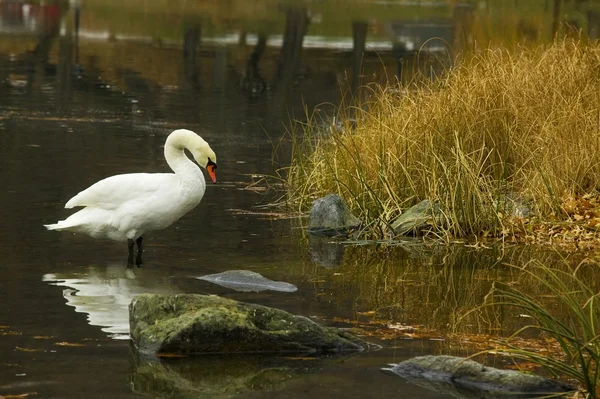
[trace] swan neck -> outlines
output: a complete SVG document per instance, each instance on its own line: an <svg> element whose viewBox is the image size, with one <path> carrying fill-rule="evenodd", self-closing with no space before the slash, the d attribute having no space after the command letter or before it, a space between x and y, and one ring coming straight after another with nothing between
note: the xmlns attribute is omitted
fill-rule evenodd
<svg viewBox="0 0 600 399"><path fill-rule="evenodd" d="M199 169L197 165L192 162L186 155L183 147L174 146L167 143L164 150L164 155L167 163L176 175L185 180L197 180L199 175L198 172Z"/></svg>

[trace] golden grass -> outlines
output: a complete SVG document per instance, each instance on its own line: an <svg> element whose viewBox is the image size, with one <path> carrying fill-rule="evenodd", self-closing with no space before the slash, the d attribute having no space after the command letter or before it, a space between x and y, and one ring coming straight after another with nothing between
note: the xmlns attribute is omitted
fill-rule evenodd
<svg viewBox="0 0 600 399"><path fill-rule="evenodd" d="M340 106L339 113L343 116L353 115L356 121L345 123L342 129L324 128L313 119L305 124L298 124L292 162L288 177L290 201L305 210L314 198L332 192L339 193L367 224L366 236L377 237L384 235L390 221L404 209L424 199L437 201L444 213L444 229L455 237L484 233L498 235L505 231L510 212L499 208L497 200L507 195L525 202L541 218L562 214L561 203L564 198L596 192L600 186L600 44L566 39L545 47L521 48L514 51L490 49L466 59L436 80L416 79L405 85L368 86L368 99L357 106Z"/></svg>

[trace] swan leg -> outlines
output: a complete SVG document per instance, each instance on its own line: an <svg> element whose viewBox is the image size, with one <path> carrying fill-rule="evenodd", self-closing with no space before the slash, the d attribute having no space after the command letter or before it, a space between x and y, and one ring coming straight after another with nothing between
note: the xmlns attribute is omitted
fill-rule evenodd
<svg viewBox="0 0 600 399"><path fill-rule="evenodd" d="M141 236L138 238L137 238L136 242L138 250L138 254L139 253L143 252L143 237ZM131 245L133 246L133 242Z"/></svg>
<svg viewBox="0 0 600 399"><path fill-rule="evenodd" d="M133 253L134 249L134 240L130 239L127 240L128 247L128 251L131 255Z"/></svg>
<svg viewBox="0 0 600 399"><path fill-rule="evenodd" d="M136 264L139 268L143 261L142 257L143 249L143 237L140 237L135 240L129 239L127 240L128 246L128 253L127 268L131 268ZM135 259L134 263L134 247L136 243L138 250Z"/></svg>
<svg viewBox="0 0 600 399"><path fill-rule="evenodd" d="M136 241L138 250L136 258L136 263L139 268L142 263L143 263L142 257L143 251L143 237L140 236Z"/></svg>

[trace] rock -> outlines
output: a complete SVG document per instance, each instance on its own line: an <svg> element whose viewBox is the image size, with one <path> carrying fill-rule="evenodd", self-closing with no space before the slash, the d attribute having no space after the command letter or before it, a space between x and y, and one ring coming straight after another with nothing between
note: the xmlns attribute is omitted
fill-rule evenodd
<svg viewBox="0 0 600 399"><path fill-rule="evenodd" d="M369 344L339 329L320 326L306 317L294 315L281 310L219 297L193 294L167 295L142 294L134 298L129 306L131 338L140 352L145 354L178 353L194 354L199 353L281 352L310 353L331 353L349 351L361 351L370 347Z"/></svg>
<svg viewBox="0 0 600 399"><path fill-rule="evenodd" d="M358 227L361 223L359 219L350 211L341 197L335 194L330 194L314 201L310 213L308 231L313 234L317 234L331 236L345 234L350 230Z"/></svg>
<svg viewBox="0 0 600 399"><path fill-rule="evenodd" d="M390 224L394 234L399 235L404 235L411 234L415 235L419 233L424 229L441 225L444 219L443 215L437 203L433 203L428 200L424 200L408 209Z"/></svg>
<svg viewBox="0 0 600 399"><path fill-rule="evenodd" d="M508 194L503 194L493 201L497 212L501 212L505 215L509 215L516 218L527 218L533 216L533 213L525 200L518 196L513 193L506 193Z"/></svg>
<svg viewBox="0 0 600 399"><path fill-rule="evenodd" d="M573 388L561 383L535 375L527 374L512 370L503 370L485 366L474 361L463 358L450 356L424 356L410 359L382 370L393 372L415 384L431 390L446 393L458 398L485 398L489 397L500 398L530 397L541 396L545 394L573 391Z"/></svg>
<svg viewBox="0 0 600 399"><path fill-rule="evenodd" d="M285 292L293 292L297 291L297 287L295 285L285 282L270 280L255 272L244 270L232 270L223 272L199 277L195 277L198 279L208 281L224 287L233 289L240 292L258 292L266 290L271 290Z"/></svg>

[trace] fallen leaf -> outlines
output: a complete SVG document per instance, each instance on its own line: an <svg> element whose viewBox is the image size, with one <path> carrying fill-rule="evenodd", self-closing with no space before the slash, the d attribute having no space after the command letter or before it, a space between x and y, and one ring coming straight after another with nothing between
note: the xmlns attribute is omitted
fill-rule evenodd
<svg viewBox="0 0 600 399"><path fill-rule="evenodd" d="M22 333L21 332L11 331L8 331L0 333L0 335L5 336L11 336L22 335Z"/></svg>
<svg viewBox="0 0 600 399"><path fill-rule="evenodd" d="M183 358L187 357L187 355L175 353L160 353L155 355L158 357L161 358Z"/></svg>
<svg viewBox="0 0 600 399"><path fill-rule="evenodd" d="M362 312L357 312L357 314L365 316L372 316L376 314L376 312L374 311L366 311Z"/></svg>
<svg viewBox="0 0 600 399"><path fill-rule="evenodd" d="M61 342L55 342L54 344L58 346L76 347L82 347L86 345L79 343Z"/></svg>
<svg viewBox="0 0 600 399"><path fill-rule="evenodd" d="M43 351L43 349L28 348L20 347L16 346L15 349L19 351L26 352L36 352Z"/></svg>

